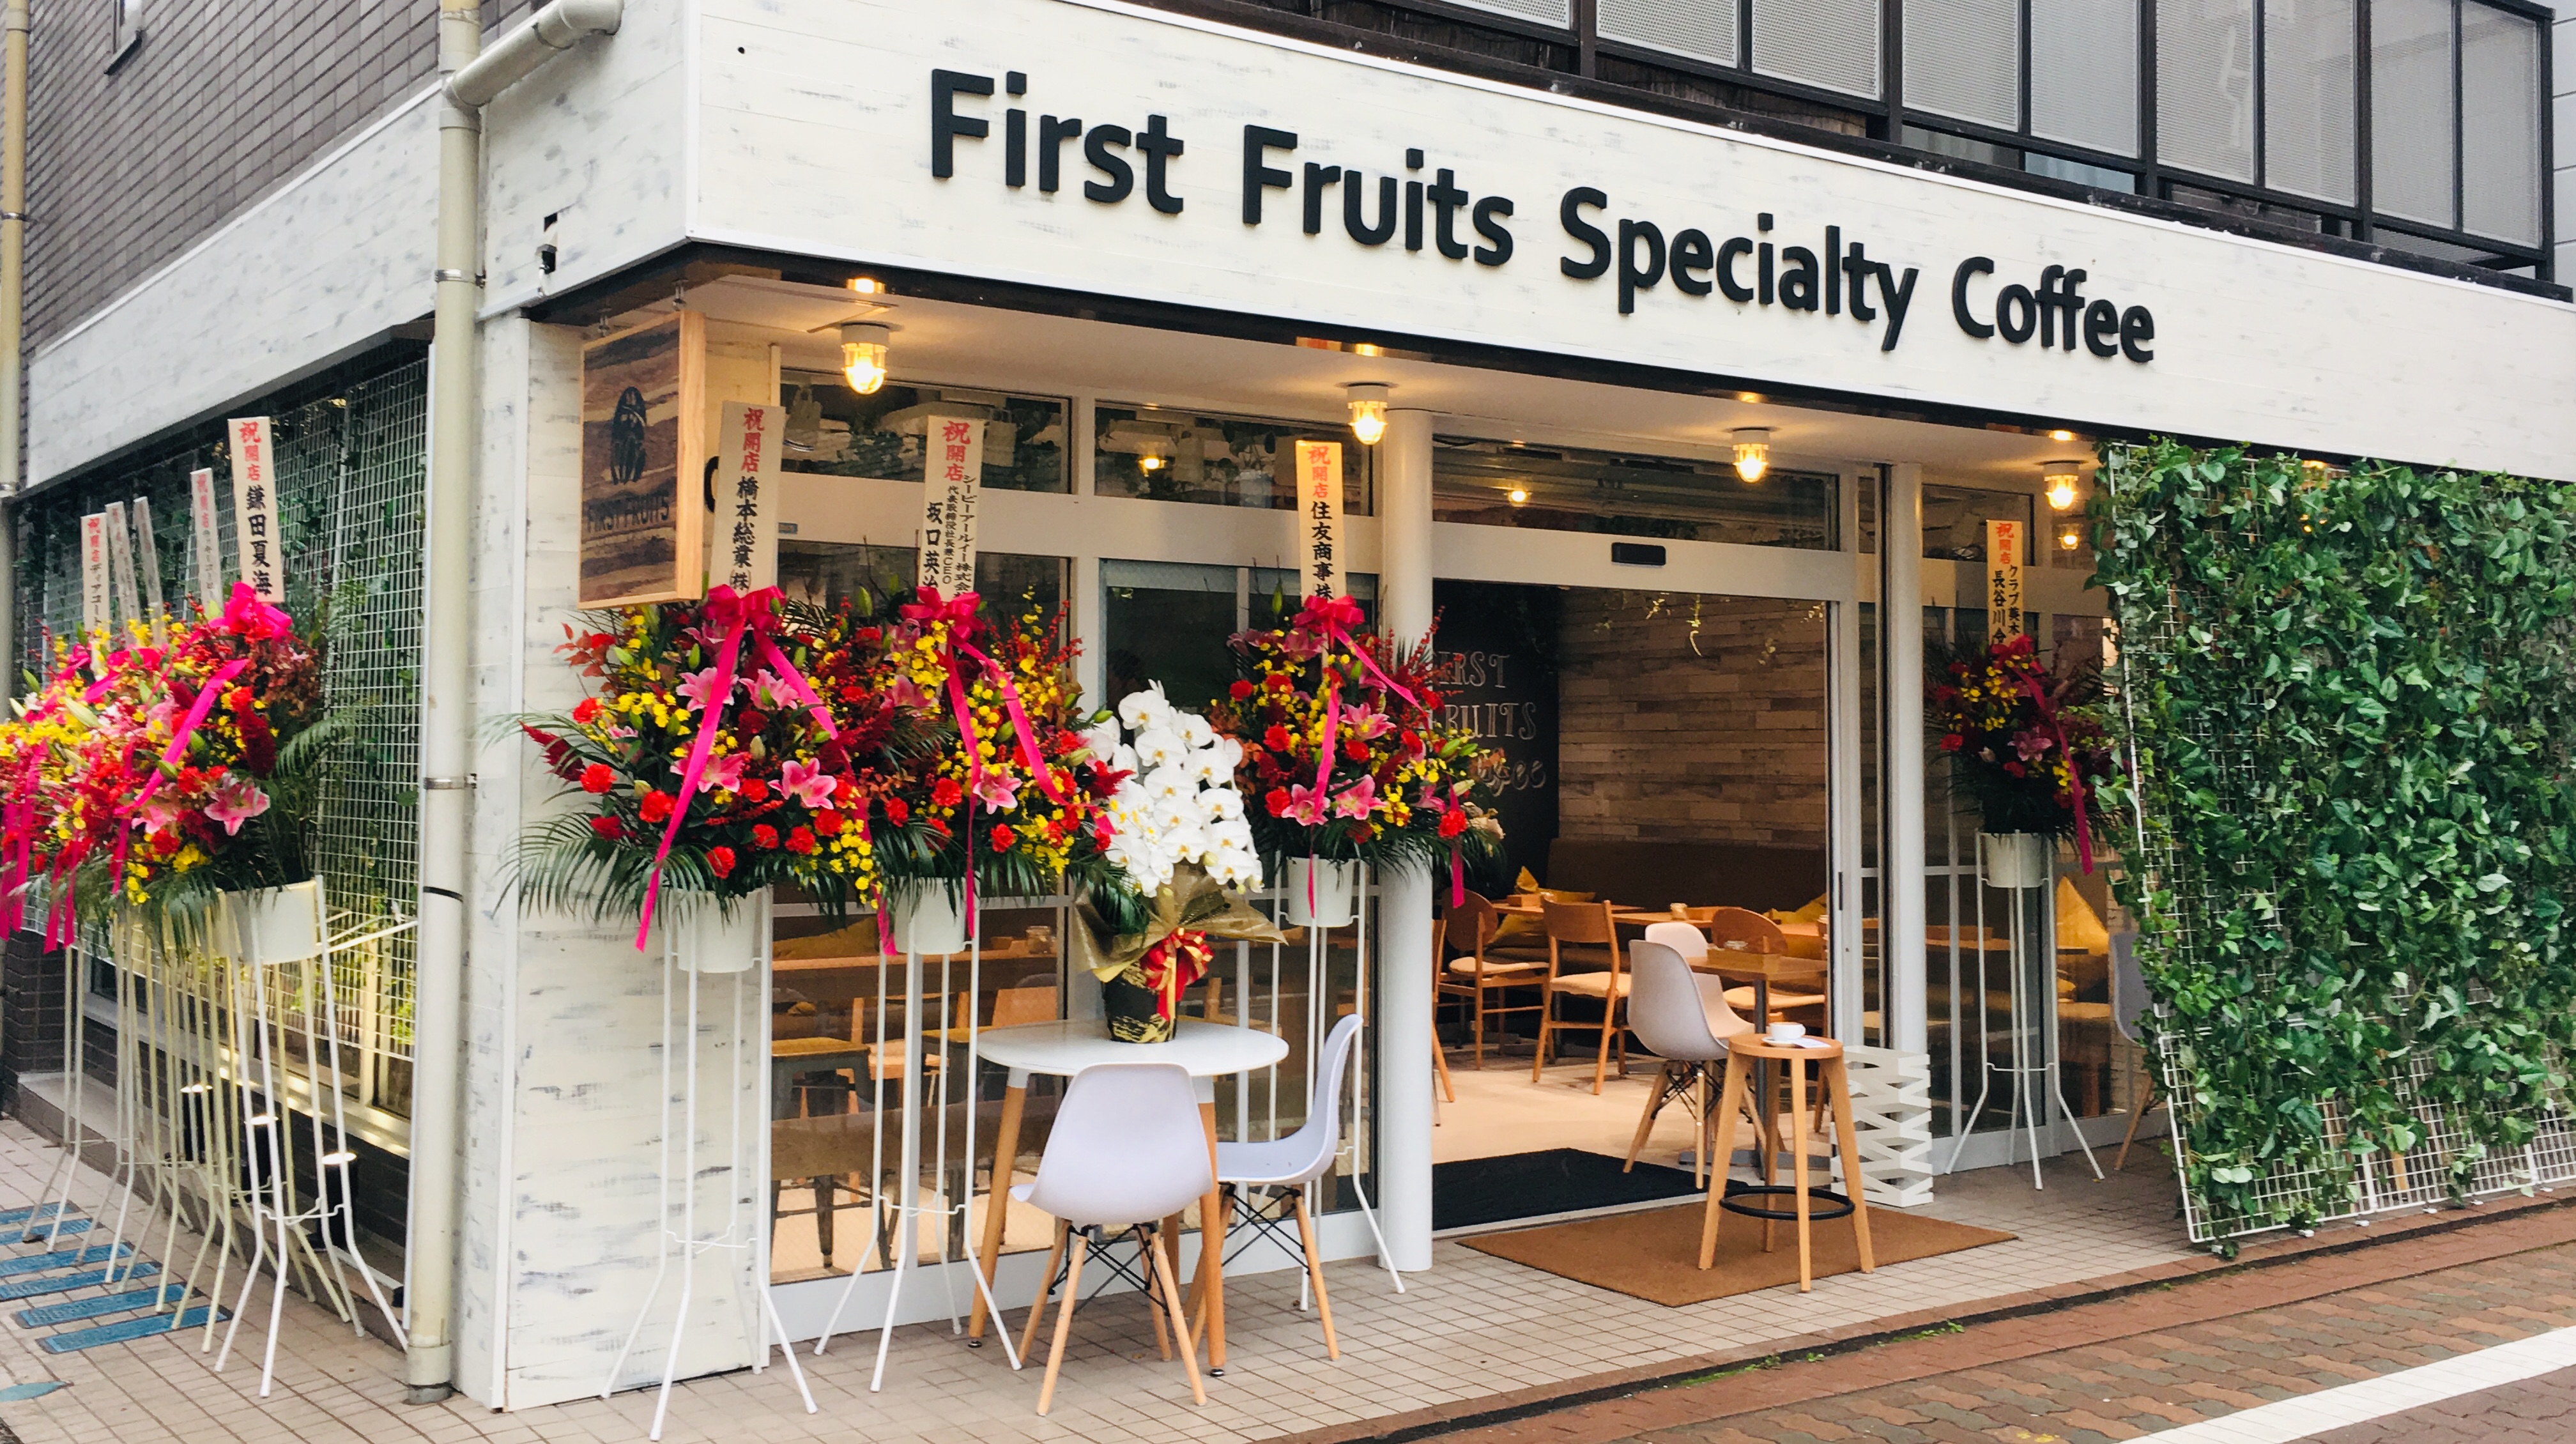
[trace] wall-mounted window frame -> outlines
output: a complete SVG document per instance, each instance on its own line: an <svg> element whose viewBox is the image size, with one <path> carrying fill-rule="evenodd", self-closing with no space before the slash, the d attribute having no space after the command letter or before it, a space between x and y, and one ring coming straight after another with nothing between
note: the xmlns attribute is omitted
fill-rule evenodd
<svg viewBox="0 0 2576 1444"><path fill-rule="evenodd" d="M2474 234L2456 224L2441 226L2372 210L2370 0L2354 0L2352 201L2325 200L2265 184L2265 2L2253 0L2253 181L2215 176L2175 163L2158 148L2157 0L2132 0L2136 7L2136 143L2131 153L2054 138L2033 128L2032 0L2018 0L2018 123L1999 127L1935 112L1908 100L1904 47L1906 0L1878 0L1879 84L1875 96L1804 83L1765 71L1754 51L1755 0L1733 0L1732 62L1638 43L1634 23L1601 25L1601 0L1569 0L1563 27L1532 20L1526 0L1384 0L1372 6L1382 28L1418 41L1417 22L1446 27L1446 48L1491 58L1527 45L1536 68L1638 88L1643 96L1686 96L1983 164L2229 213L2286 227L2546 280L2553 280L2550 9L2529 0L2449 0L2450 5L2482 4L2538 27L2538 97L2531 119L2537 159L2537 243ZM1259 27L1268 6L1228 7L1229 17ZM1335 19L1325 0L1304 0L1309 17ZM2455 90L2453 133L2461 134Z"/></svg>

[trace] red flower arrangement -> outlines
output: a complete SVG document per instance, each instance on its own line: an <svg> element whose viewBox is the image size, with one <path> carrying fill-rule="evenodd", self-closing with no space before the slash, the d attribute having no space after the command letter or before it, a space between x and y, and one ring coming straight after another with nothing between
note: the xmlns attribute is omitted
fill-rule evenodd
<svg viewBox="0 0 2576 1444"><path fill-rule="evenodd" d="M2040 661L2030 637L2020 635L1953 659L1935 671L1925 719L1942 752L1952 757L1953 777L1979 805L1984 830L1990 833L2030 833L2076 839L2085 869L2090 872L2096 790L2116 766L2110 739L2097 710L2103 693L2097 668L2072 666L2053 671Z"/></svg>

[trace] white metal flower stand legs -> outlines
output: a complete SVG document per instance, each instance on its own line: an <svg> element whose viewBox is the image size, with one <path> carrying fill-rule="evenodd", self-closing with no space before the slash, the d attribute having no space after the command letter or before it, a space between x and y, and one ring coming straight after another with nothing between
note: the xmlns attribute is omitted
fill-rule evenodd
<svg viewBox="0 0 2576 1444"><path fill-rule="evenodd" d="M600 1397L609 1397L668 1281L675 1252L679 1258L679 1285L648 1438L660 1440L696 1295L698 1260L711 1254L731 1263L737 1315L745 1338L753 1343L753 1371L764 1370L771 1347L781 1348L808 1414L818 1409L785 1332L766 1278L766 1213L744 1207L745 1186L766 1147L765 1088L746 1088L745 1053L757 1051L765 1069L771 922L768 900L756 902L756 930L748 935L722 927L708 909L693 917L663 921L660 1180L656 1222L656 1264L653 1283L610 1369ZM708 972L730 973L729 1031L720 1043L727 1055L725 1209L721 1227L702 1234L698 1204L702 1002ZM746 991L759 984L757 1029L746 1028ZM685 1022L675 1035L673 1002L685 975ZM684 1056L680 1091L674 1099L671 1060L676 1049ZM678 1222L673 1226L672 1195L679 1194Z"/></svg>
<svg viewBox="0 0 2576 1444"><path fill-rule="evenodd" d="M2011 1079L2013 1121L2006 1123L2007 1166L2017 1157L2016 1133L2029 1136L2034 1189L2045 1189L2041 1173L2043 1093L2057 1105L2058 1115L2072 1126L2076 1116L2063 1094L2060 1053L2054 1027L2055 960L2053 938L2044 947L2034 937L2041 925L2031 918L2038 889L2047 886L2053 870L2042 866L2033 877L2007 868L1998 873L1987 857L1987 834L1979 834L1980 874L1987 886L2004 890L2011 903L2008 926L2010 1064L1997 1063L1992 1053L1987 995L1987 958L1981 915L1976 953L1981 1082L1975 1104L1965 1113L1946 1172L1954 1171L1999 1073ZM2104 1176L2079 1126L2073 1133L2097 1180Z"/></svg>

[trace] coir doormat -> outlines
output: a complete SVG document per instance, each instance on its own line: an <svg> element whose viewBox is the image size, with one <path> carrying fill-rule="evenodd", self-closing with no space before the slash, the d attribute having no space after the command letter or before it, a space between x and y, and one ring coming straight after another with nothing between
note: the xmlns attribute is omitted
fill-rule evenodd
<svg viewBox="0 0 2576 1444"><path fill-rule="evenodd" d="M1459 1240L1467 1247L1591 1285L1665 1305L1679 1306L1797 1283L1798 1263L1795 1223L1777 1224L1774 1250L1765 1253L1761 1220L1724 1213L1713 1267L1703 1272L1696 1265L1704 1210L1697 1204L1621 1214ZM1872 1209L1869 1215L1875 1263L1880 1267L2012 1240L2013 1234L1918 1216L1894 1209ZM1814 1278L1858 1272L1858 1253L1850 1219L1813 1223L1811 1239Z"/></svg>

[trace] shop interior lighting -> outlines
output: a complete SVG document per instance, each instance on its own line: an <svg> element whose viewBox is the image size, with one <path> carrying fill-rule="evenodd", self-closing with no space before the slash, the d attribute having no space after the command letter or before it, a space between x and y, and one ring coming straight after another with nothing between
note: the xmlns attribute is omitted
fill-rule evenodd
<svg viewBox="0 0 2576 1444"><path fill-rule="evenodd" d="M1151 473L1157 471L1167 464L1172 454L1172 445L1170 441L1160 438L1144 438L1137 443L1137 465L1142 472Z"/></svg>
<svg viewBox="0 0 2576 1444"><path fill-rule="evenodd" d="M1514 505L1525 504L1529 499L1530 494L1526 488L1514 487L1509 490L1507 494L1509 501Z"/></svg>
<svg viewBox="0 0 2576 1444"><path fill-rule="evenodd" d="M2058 541L2062 550L2073 552L2081 546L2082 537L2081 528L2070 525L2061 529L2058 536Z"/></svg>
<svg viewBox="0 0 2576 1444"><path fill-rule="evenodd" d="M2060 460L2043 463L2047 500L2053 511L2064 512L2071 510L2076 503L2080 478L2080 461Z"/></svg>
<svg viewBox="0 0 2576 1444"><path fill-rule="evenodd" d="M1747 483L1758 483L1768 469L1770 430L1762 428L1747 428L1734 431L1734 466L1739 476Z"/></svg>
<svg viewBox="0 0 2576 1444"><path fill-rule="evenodd" d="M1387 421L1387 400L1390 390L1387 385L1378 383L1357 383L1346 386L1352 433L1363 446L1375 446L1385 433Z"/></svg>
<svg viewBox="0 0 2576 1444"><path fill-rule="evenodd" d="M839 331L844 375L852 390L861 395L873 394L882 387L888 376L888 358L891 332L889 327L879 323L853 322L841 326Z"/></svg>
<svg viewBox="0 0 2576 1444"><path fill-rule="evenodd" d="M847 283L848 289L857 294L870 296L883 294L885 290L883 284L873 277L860 276L851 278Z"/></svg>
<svg viewBox="0 0 2576 1444"><path fill-rule="evenodd" d="M2070 442L2075 440L2075 434L2069 430L2057 429L2049 433L2050 439L2059 442Z"/></svg>

